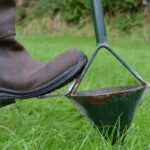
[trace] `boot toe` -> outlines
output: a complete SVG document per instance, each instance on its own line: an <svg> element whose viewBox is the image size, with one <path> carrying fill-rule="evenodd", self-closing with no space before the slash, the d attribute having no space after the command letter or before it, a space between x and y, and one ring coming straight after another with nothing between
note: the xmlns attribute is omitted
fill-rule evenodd
<svg viewBox="0 0 150 150"><path fill-rule="evenodd" d="M48 67L49 67L48 71L50 71L49 73L54 77L50 78L53 79L59 76L73 67L77 65L79 65L79 61L81 66L79 67L83 68L87 62L87 58L86 55L85 55L77 49L71 49L55 58L51 63L50 61Z"/></svg>
<svg viewBox="0 0 150 150"><path fill-rule="evenodd" d="M67 81L68 83L68 79L70 81L79 75L80 73L83 69L87 62L87 58L86 55L81 52L77 49L72 49L60 55L51 61L50 61L36 74L35 75L37 80L35 84L34 83L34 88L39 87L42 85L44 85L47 83L51 82L51 83L56 82L58 83L55 83L59 85L60 82L63 82L63 84L66 84L66 80L65 79L68 78ZM64 81L63 79L64 78Z"/></svg>

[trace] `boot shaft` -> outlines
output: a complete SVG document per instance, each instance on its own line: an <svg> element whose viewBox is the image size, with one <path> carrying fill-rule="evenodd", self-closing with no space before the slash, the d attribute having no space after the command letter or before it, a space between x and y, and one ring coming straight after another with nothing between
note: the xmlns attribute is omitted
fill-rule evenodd
<svg viewBox="0 0 150 150"><path fill-rule="evenodd" d="M15 19L16 7L15 0L0 0L0 39L3 38L11 36L14 36L15 34Z"/></svg>

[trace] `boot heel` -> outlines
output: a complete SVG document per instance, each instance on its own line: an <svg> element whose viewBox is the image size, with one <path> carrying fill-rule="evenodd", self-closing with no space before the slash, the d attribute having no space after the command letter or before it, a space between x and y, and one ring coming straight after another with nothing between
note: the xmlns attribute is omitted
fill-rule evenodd
<svg viewBox="0 0 150 150"><path fill-rule="evenodd" d="M15 102L15 98L3 98L5 99L0 98L0 108L8 105L16 103Z"/></svg>

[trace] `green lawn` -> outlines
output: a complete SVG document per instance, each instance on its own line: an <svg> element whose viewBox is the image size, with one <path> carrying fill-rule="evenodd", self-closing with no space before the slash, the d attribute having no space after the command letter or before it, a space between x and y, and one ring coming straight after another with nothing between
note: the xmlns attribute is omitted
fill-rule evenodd
<svg viewBox="0 0 150 150"><path fill-rule="evenodd" d="M80 115L73 104L66 98L55 98L51 99L40 100L34 99L25 101L17 100L17 104L0 109L0 149L5 150L5 149L14 150L87 150L106 150L116 149L118 148L112 147L110 143L105 141L103 137L99 135L98 131L93 127L91 122L86 118ZM23 35L18 35L18 39L29 49L34 58L44 61L51 59L67 49L74 47L79 48L89 56L92 52L95 46L95 41L93 37L75 36L71 36L67 35L43 36L31 35L33 36ZM94 89L103 87L133 84L137 82L109 53L104 50L97 57L81 85L80 90ZM121 36L121 39L115 38L110 39L110 42L113 48L146 80L150 82L150 42L133 38L131 40L129 35L124 36L126 37ZM138 109L131 127L128 132L124 148L132 150L146 150L150 149L150 96L148 92L144 102Z"/></svg>

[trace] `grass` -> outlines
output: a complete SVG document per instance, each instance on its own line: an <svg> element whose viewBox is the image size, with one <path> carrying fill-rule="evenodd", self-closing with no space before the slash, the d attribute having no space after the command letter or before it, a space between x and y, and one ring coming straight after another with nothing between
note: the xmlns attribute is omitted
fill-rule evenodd
<svg viewBox="0 0 150 150"><path fill-rule="evenodd" d="M41 100L33 99L25 101L17 100L17 104L0 109L0 149L5 150L70 150L105 150L122 149L120 148L114 147L102 137L87 118L81 116L72 103L69 102L67 98L55 98L53 99L49 99ZM34 58L44 61L46 61L53 58L70 47L76 47L82 49L89 57L95 46L95 41L93 37L79 36L71 36L67 34L65 35L55 35L51 36L45 35L41 36L35 35L18 35L18 39L27 47ZM97 57L81 85L80 90L93 89L103 87L133 84L137 82L108 52L102 51ZM150 82L150 71L149 67L150 59L150 43L144 39L132 38L128 35L127 35L115 38L110 38L110 42L113 48L146 80ZM128 150L146 150L150 149L150 127L149 129L150 121L150 96L148 92L142 105L138 109L131 127L128 132L124 148Z"/></svg>

